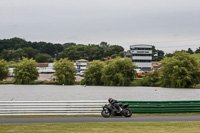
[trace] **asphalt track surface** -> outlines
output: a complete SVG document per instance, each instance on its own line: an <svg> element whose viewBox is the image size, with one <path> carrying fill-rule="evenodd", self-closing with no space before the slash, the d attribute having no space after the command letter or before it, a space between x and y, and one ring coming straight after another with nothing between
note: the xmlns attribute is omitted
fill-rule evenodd
<svg viewBox="0 0 200 133"><path fill-rule="evenodd" d="M13 118L0 118L0 124L7 123L77 123L94 122L158 122L175 121L200 121L200 116L142 116L144 117L137 116L135 117L133 116L129 118L121 117L112 117L108 118L98 117L37 117Z"/></svg>

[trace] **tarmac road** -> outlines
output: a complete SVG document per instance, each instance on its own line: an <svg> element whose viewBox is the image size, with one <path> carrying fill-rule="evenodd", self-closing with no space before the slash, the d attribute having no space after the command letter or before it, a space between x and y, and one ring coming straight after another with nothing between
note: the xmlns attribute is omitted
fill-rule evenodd
<svg viewBox="0 0 200 133"><path fill-rule="evenodd" d="M200 121L200 116L148 116L138 117L140 116L134 117L134 116L129 118L121 117L112 117L108 118L98 117L41 117L19 118L0 118L0 122L1 124L4 123L76 123L93 122L157 122L174 121Z"/></svg>

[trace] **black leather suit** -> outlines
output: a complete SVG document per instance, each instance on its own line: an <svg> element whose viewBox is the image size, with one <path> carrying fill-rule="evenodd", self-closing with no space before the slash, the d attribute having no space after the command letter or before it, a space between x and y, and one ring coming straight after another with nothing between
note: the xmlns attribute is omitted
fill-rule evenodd
<svg viewBox="0 0 200 133"><path fill-rule="evenodd" d="M120 111L120 107L122 104L122 103L114 99L113 98L110 102L110 104L114 106L118 111Z"/></svg>

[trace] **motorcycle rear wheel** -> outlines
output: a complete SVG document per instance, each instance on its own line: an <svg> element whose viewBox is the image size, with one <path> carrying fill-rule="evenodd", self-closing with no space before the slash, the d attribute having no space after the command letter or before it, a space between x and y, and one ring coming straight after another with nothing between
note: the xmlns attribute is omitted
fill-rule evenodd
<svg viewBox="0 0 200 133"><path fill-rule="evenodd" d="M101 115L106 118L110 117L111 116L111 112L110 111L106 112L106 110L102 110Z"/></svg>
<svg viewBox="0 0 200 133"><path fill-rule="evenodd" d="M127 109L126 109L122 111L122 114L126 117L131 117L132 115L132 114L131 110Z"/></svg>

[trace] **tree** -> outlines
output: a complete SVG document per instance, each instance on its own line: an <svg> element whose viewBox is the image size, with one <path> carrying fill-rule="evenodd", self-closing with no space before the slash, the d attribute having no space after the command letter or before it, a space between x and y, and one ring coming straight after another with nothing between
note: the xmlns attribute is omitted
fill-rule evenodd
<svg viewBox="0 0 200 133"><path fill-rule="evenodd" d="M124 51L124 48L122 46L116 45L110 45L107 49L104 56L107 57L107 56L111 56L115 54L119 54L119 53Z"/></svg>
<svg viewBox="0 0 200 133"><path fill-rule="evenodd" d="M69 61L66 57L65 59L60 59L59 61L55 61L54 68L53 68L55 71L54 76L56 76L56 80L57 80L59 84L71 85L75 83L75 76L76 70L75 70L73 62Z"/></svg>
<svg viewBox="0 0 200 133"><path fill-rule="evenodd" d="M4 49L1 54L1 59L3 59L7 61L14 61L15 59L15 50L8 50Z"/></svg>
<svg viewBox="0 0 200 133"><path fill-rule="evenodd" d="M122 60L119 57L114 60L108 60L107 65L103 68L102 73L102 77L101 79L104 83L104 85L111 86L127 86L131 83L130 82L134 80L134 76L136 75L136 71L133 69L137 68L137 66L133 64L133 63L130 58L126 58Z"/></svg>
<svg viewBox="0 0 200 133"><path fill-rule="evenodd" d="M59 44L54 44L56 48L56 52L58 53L64 51L63 45Z"/></svg>
<svg viewBox="0 0 200 133"><path fill-rule="evenodd" d="M69 58L69 60L72 60L85 59L86 55L87 47L86 45L75 45L77 46L72 46L66 49L65 50L65 57Z"/></svg>
<svg viewBox="0 0 200 133"><path fill-rule="evenodd" d="M115 59L114 58L120 57L123 58L126 52L125 51L121 51L123 52L119 52L118 54L113 54L112 53L111 58Z"/></svg>
<svg viewBox="0 0 200 133"><path fill-rule="evenodd" d="M9 61L17 61L21 59L23 58L21 57L25 57L29 56L25 53L24 53L23 49L20 48L16 50L6 50L4 49L1 54L1 58L6 60Z"/></svg>
<svg viewBox="0 0 200 133"><path fill-rule="evenodd" d="M48 54L52 57L54 57L57 52L56 47L54 44L50 43L47 43L41 47L41 49L40 53L44 53Z"/></svg>
<svg viewBox="0 0 200 133"><path fill-rule="evenodd" d="M8 76L9 70L7 64L8 63L4 60L0 60L0 81L2 81L2 80L7 78Z"/></svg>
<svg viewBox="0 0 200 133"><path fill-rule="evenodd" d="M168 53L164 56L167 57L172 57L174 55L172 53Z"/></svg>
<svg viewBox="0 0 200 133"><path fill-rule="evenodd" d="M36 64L35 60L26 58L23 58L23 59L19 61L19 63L14 64L14 69L13 73L14 75L14 79L15 83L20 84L27 84L31 82L32 81L36 80L39 76L39 74L37 68L37 62Z"/></svg>
<svg viewBox="0 0 200 133"><path fill-rule="evenodd" d="M87 68L88 68L84 73L84 78L83 82L84 84L93 85L102 85L103 83L101 79L102 73L103 72L101 72L104 67L104 63L102 63L102 62L98 60L95 60L90 63L88 63Z"/></svg>
<svg viewBox="0 0 200 133"><path fill-rule="evenodd" d="M90 44L86 47L85 51L86 50L85 60L86 59L90 61L95 60L99 60L104 58L102 58L104 53L104 52L103 48L97 45L91 44Z"/></svg>
<svg viewBox="0 0 200 133"><path fill-rule="evenodd" d="M23 48L23 50L26 55L29 59L31 58L35 58L35 56L38 51L39 50L34 49L31 47L27 47Z"/></svg>
<svg viewBox="0 0 200 133"><path fill-rule="evenodd" d="M200 53L200 47L196 49L195 53Z"/></svg>
<svg viewBox="0 0 200 133"><path fill-rule="evenodd" d="M152 60L155 61L159 61L163 59L164 57L164 53L165 55L164 51L157 49L155 49L155 46L152 46Z"/></svg>
<svg viewBox="0 0 200 133"><path fill-rule="evenodd" d="M106 42L101 42L99 46L103 48L104 50L105 53L106 51L109 46L110 45Z"/></svg>
<svg viewBox="0 0 200 133"><path fill-rule="evenodd" d="M188 48L187 53L194 54L193 50L190 48Z"/></svg>
<svg viewBox="0 0 200 133"><path fill-rule="evenodd" d="M159 86L160 76L161 74L159 70L155 70L155 71L148 73L147 73L143 79L143 85L148 86Z"/></svg>
<svg viewBox="0 0 200 133"><path fill-rule="evenodd" d="M161 67L162 72L162 76L161 80L162 82L162 86L167 87L182 88L189 87L200 82L200 71L199 64L195 57L193 57L188 53L184 52L176 51L171 58L167 57L166 57L161 61L162 65L162 69Z"/></svg>
<svg viewBox="0 0 200 133"><path fill-rule="evenodd" d="M38 53L40 54L36 55L36 58L35 58L37 62L41 63L42 62L52 62L53 61L51 56L47 54L43 53Z"/></svg>
<svg viewBox="0 0 200 133"><path fill-rule="evenodd" d="M15 57L15 61L17 61L23 58L24 57L28 57L28 56L24 51L22 48L18 48L20 49L15 50L14 57Z"/></svg>
<svg viewBox="0 0 200 133"><path fill-rule="evenodd" d="M72 46L76 46L76 43L70 42L71 43L67 43L63 44L63 48L65 49L71 47Z"/></svg>

